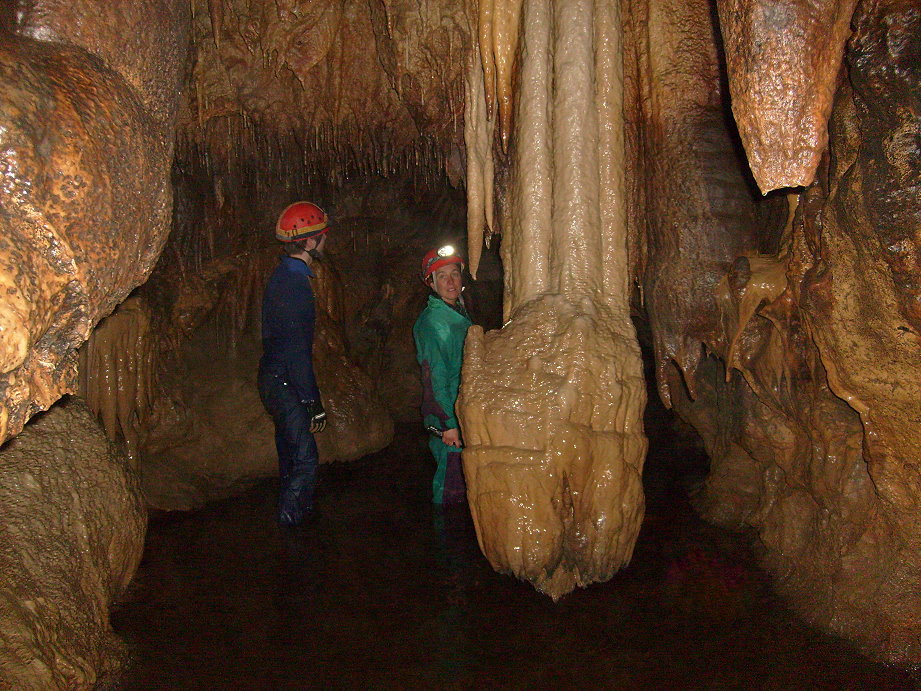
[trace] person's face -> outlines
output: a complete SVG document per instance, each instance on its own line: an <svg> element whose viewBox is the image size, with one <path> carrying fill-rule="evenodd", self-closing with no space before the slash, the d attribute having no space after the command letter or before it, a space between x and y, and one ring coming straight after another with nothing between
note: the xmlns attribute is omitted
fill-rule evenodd
<svg viewBox="0 0 921 691"><path fill-rule="evenodd" d="M327 235L325 233L318 238L320 239L312 238L308 241L307 246L308 251L313 250L322 253L324 248Z"/></svg>
<svg viewBox="0 0 921 691"><path fill-rule="evenodd" d="M454 264L439 268L432 274L433 280L432 286L436 293L447 303L454 305L461 294L462 282L462 277L459 265Z"/></svg>
<svg viewBox="0 0 921 691"><path fill-rule="evenodd" d="M324 234L316 238L316 237L308 239L304 246L306 247L305 252L312 260L322 260L323 256L323 250L325 246L326 234Z"/></svg>

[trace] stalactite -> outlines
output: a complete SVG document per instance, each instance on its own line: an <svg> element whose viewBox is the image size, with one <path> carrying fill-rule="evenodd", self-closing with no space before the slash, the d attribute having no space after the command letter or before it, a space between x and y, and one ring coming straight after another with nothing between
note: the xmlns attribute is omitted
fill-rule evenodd
<svg viewBox="0 0 921 691"><path fill-rule="evenodd" d="M493 49L496 71L496 93L499 115L499 132L503 150L507 151L511 127L513 108L513 91L512 86L519 36L519 29L522 5L522 0L499 0L494 8Z"/></svg>
<svg viewBox="0 0 921 691"><path fill-rule="evenodd" d="M480 68L483 78L485 106L487 119L492 119L494 112L496 88L495 81L494 43L493 36L494 24L493 20L494 6L494 0L481 0L477 2L478 14L478 48L480 56Z"/></svg>
<svg viewBox="0 0 921 691"><path fill-rule="evenodd" d="M141 300L133 296L120 305L117 310L98 325L80 352L80 393L102 423L108 439L123 440L130 460L136 465L141 432L152 401L156 346L148 310Z"/></svg>
<svg viewBox="0 0 921 691"><path fill-rule="evenodd" d="M475 279L483 246L484 226L491 229L493 220L493 184L494 180L492 150L494 120L488 116L488 107L485 98L483 68L472 51L465 78L465 113L464 136L467 153L467 197L468 203L467 230L470 273Z"/></svg>
<svg viewBox="0 0 921 691"><path fill-rule="evenodd" d="M524 48L530 57L521 64L521 92L518 99L517 144L513 158L513 178L512 203L517 212L512 218L510 231L502 241L503 262L507 268L504 302L504 319L508 320L512 312L527 301L548 291L549 285L549 253L552 219L548 210L552 209L552 187L551 116L552 80L551 19L549 2L528 2L525 8Z"/></svg>
<svg viewBox="0 0 921 691"><path fill-rule="evenodd" d="M596 2L596 24L599 28L596 32L596 96L598 112L599 162L599 198L603 273L602 278L605 300L611 309L621 313L629 313L630 275L629 258L631 254L629 246L629 234L625 235L627 220L625 169L624 95L623 40L621 5L615 2Z"/></svg>

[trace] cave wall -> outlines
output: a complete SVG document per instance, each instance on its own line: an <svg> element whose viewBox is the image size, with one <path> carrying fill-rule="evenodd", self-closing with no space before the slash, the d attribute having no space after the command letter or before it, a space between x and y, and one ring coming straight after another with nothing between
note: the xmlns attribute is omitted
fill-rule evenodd
<svg viewBox="0 0 921 691"><path fill-rule="evenodd" d="M38 0L20 3L1 34L3 95L0 108L3 184L0 195L4 216L3 267L4 302L0 307L0 442L17 433L32 414L51 405L59 396L76 388L76 351L94 326L150 274L168 232L171 203L169 176L174 126L187 45L188 6L183 2L71 3Z"/></svg>
<svg viewBox="0 0 921 691"><path fill-rule="evenodd" d="M495 567L527 579L553 596L608 576L628 562L642 515L643 387L627 297L634 280L651 322L660 395L703 434L714 468L697 504L706 517L728 527L755 527L780 589L806 617L894 661L919 661L919 420L917 363L919 352L919 9L911 0L798 2L634 0L316 3L215 0L84 3L36 0L4 4L0 18L3 225L0 321L0 441L78 382L78 348L96 324L149 275L164 245L159 276L122 310L128 325L84 351L83 382L107 430L139 449L149 424L180 430L184 419L168 397L150 398L156 383L145 362L175 360L201 326L238 356L251 333L265 239L278 209L297 197L316 197L350 233L338 270L364 272L360 290L330 297L339 326L329 352L373 353L383 317L358 296L373 295L395 316L409 315L420 287L397 278L415 271L414 252L464 226L434 191L465 184L471 271L479 272L481 243L501 235L505 329L471 332L461 400L471 504L483 550ZM114 398L97 375L107 360L120 360L133 394ZM403 357L367 365L382 380L413 363ZM384 348L410 352L395 321ZM405 410L414 390L407 384L397 407ZM169 245L171 183L177 191ZM179 152L170 180L174 125ZM393 213L429 205L430 214Z"/></svg>
<svg viewBox="0 0 921 691"><path fill-rule="evenodd" d="M480 542L495 567L530 580L555 597L580 584L604 579L629 560L631 527L642 514L641 494L629 479L641 469L642 442L599 450L592 438L610 439L610 430L593 414L611 404L618 440L641 438L631 420L642 401L631 393L633 337L629 327L593 341L600 323L617 326L632 277L652 326L658 388L662 398L699 429L713 460L713 472L696 503L707 518L731 528L755 527L764 545L763 557L784 593L808 618L896 659L912 659L917 610L906 588L917 580L911 552L916 544L915 386L906 380L917 345L913 308L917 225L912 205L914 104L912 7L895 3L789 3L699 2L628 2L623 5L626 191L619 191L617 156L616 39L596 21L617 10L616 4L481 3L463 8L376 3L305 14L232 2L196 8L196 75L181 134L191 153L210 167L207 175L183 178L217 203L202 217L218 217L195 242L218 247L245 205L264 228L289 191L310 189L333 199L343 184L412 173L415 190L442 175L467 186L469 250L474 274L480 243L500 235L505 287L503 332L473 335L461 404L471 447L466 455ZM382 71L357 69L334 45L347 26L377 52ZM362 82L362 93L387 92L365 127L358 115L368 105L328 76L339 70ZM614 496L629 497L633 508L596 535L584 520L612 504ZM284 56L280 46L314 34L305 58ZM426 86L441 81L450 95L433 110ZM560 405L544 404L533 388L561 392ZM343 217L359 224L368 204L351 204ZM290 105L320 91L331 96L300 110ZM598 390L590 405L562 394ZM561 449L548 441L573 423L586 434L560 433ZM485 501L495 486L504 486L503 500ZM578 100L586 109L577 119L567 110ZM626 377L606 379L607 361ZM275 174L251 175L256 160ZM305 159L292 171L286 150ZM478 485L480 467L498 473ZM554 82L574 85L567 94L549 87ZM871 265L873 281L851 267ZM575 366L585 356L588 384ZM601 467L615 460L627 475ZM368 290L379 292L389 280L377 280ZM465 156L458 155L461 121ZM234 243L254 243L243 231ZM272 81L264 98L258 84Z"/></svg>
<svg viewBox="0 0 921 691"><path fill-rule="evenodd" d="M63 400L33 422L0 452L0 671L0 688L18 689L90 688L118 671L127 658L125 646L111 631L108 608L124 591L134 575L142 556L147 518L138 477L105 436L85 402L77 398Z"/></svg>
<svg viewBox="0 0 921 691"><path fill-rule="evenodd" d="M455 182L462 177L463 67L470 42L470 25L457 2L437 0L422 3L393 1L357 2L326 0L315 2L244 0L193 0L193 65L188 103L181 116L180 136L208 144L208 156L233 158L257 152L266 163L293 148L302 153L301 166L312 183L340 182L362 175L419 169L446 170ZM260 133L277 145L267 147Z"/></svg>
<svg viewBox="0 0 921 691"><path fill-rule="evenodd" d="M637 255L636 271L652 326L660 396L701 432L711 458L711 475L696 502L704 516L726 527L757 529L764 561L780 590L803 616L892 660L917 662L921 605L919 601L917 433L917 339L911 311L917 279L911 268L918 234L917 172L918 84L917 10L903 4L858 3L841 73L832 80L833 88L816 88L813 75L780 82L797 109L815 98L814 112L830 111L828 149L823 148L825 121L797 118L798 132L813 130L794 150L767 146L745 128L782 126L771 116L773 99L732 101L740 139L726 113L722 60L728 60L729 92L741 92L747 81L732 86L734 75L751 75L740 45L763 46L757 58L763 70L791 70L789 41L763 37L790 24L726 27L707 3L632 3L629 18L628 140L631 151L632 234L646 241ZM810 187L762 197L738 157L743 143L755 174L767 189L790 182L769 172L800 167L812 182L809 159L818 170ZM808 53L796 63L839 65L824 43L808 40L827 12L791 20ZM725 55L719 50L721 30L729 34ZM752 2L748 14L761 17L765 9Z"/></svg>
<svg viewBox="0 0 921 691"><path fill-rule="evenodd" d="M4 3L0 17L0 226L0 284L4 296L0 309L0 444L0 494L3 505L0 523L0 685L6 688L88 688L119 667L126 655L109 628L108 608L132 578L142 551L146 517L138 483L124 457L111 448L93 415L78 401L54 408L14 439L32 416L78 386L78 349L96 325L150 274L169 231L171 196L169 173L188 37L188 6L183 0L106 3L24 0Z"/></svg>

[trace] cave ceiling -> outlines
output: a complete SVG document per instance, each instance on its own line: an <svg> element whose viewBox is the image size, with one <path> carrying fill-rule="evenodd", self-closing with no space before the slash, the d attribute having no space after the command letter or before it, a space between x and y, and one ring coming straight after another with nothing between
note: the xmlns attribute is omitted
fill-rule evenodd
<svg viewBox="0 0 921 691"><path fill-rule="evenodd" d="M192 47L190 84L179 124L180 135L208 143L212 155L231 155L230 149L245 152L262 136L295 144L307 167L325 170L327 174L388 173L403 162L419 164L421 151L426 161L459 177L463 142L463 78L471 41L471 22L461 3L445 0L421 2L320 0L307 3L294 0L192 0Z"/></svg>

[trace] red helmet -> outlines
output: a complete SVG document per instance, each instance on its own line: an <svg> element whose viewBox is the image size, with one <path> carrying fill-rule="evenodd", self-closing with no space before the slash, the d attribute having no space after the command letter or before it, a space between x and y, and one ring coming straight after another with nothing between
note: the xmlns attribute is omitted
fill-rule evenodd
<svg viewBox="0 0 921 691"><path fill-rule="evenodd" d="M459 264L462 271L465 268L463 260L455 251L452 245L447 245L440 248L429 251L422 260L421 275L423 282L427 283L430 276L438 269L451 264Z"/></svg>
<svg viewBox="0 0 921 691"><path fill-rule="evenodd" d="M322 235L328 230L328 218L325 212L318 206L310 202L300 201L292 204L285 208L281 214L276 225L275 235L277 239L283 242L290 242Z"/></svg>

